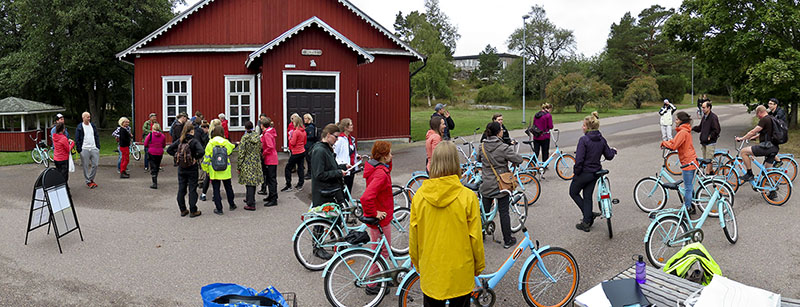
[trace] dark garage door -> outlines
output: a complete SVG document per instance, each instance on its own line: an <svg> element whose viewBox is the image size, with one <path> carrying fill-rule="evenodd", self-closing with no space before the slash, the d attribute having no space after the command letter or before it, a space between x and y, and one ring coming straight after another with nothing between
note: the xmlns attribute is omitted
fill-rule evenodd
<svg viewBox="0 0 800 307"><path fill-rule="evenodd" d="M330 123L335 123L336 120L335 115L336 108L335 93L316 93L294 92L290 92L285 94L287 95L287 108L286 112L287 120L287 125L289 122L289 118L293 113L297 113L302 117L305 113L309 113L313 116L315 125L320 129Z"/></svg>

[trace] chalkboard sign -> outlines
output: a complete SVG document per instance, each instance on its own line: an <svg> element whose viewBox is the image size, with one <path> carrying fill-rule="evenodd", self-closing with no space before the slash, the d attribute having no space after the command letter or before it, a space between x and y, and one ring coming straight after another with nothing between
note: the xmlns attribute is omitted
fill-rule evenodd
<svg viewBox="0 0 800 307"><path fill-rule="evenodd" d="M64 178L55 168L47 168L38 177L34 186L28 225L26 234L25 245L27 245L29 232L44 226L48 226L47 232L49 235L50 226L53 227L60 253L63 253L60 243L60 238L77 229L83 242L83 237L80 228L75 210L72 204L72 200Z"/></svg>

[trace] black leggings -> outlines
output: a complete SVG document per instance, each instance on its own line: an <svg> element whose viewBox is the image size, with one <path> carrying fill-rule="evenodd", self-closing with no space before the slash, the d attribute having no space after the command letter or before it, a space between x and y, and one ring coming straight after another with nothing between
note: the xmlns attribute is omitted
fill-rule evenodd
<svg viewBox="0 0 800 307"><path fill-rule="evenodd" d="M540 162L543 162L548 159L549 155L550 139L547 139L543 140L534 140L533 143L533 153L536 154Z"/></svg>
<svg viewBox="0 0 800 307"><path fill-rule="evenodd" d="M224 185L228 202L231 207L235 205L234 202L234 193L231 182L231 179L226 179L224 180L211 180L212 187L214 192L213 198L215 205L217 211L222 211L222 205L220 192L220 182Z"/></svg>
<svg viewBox="0 0 800 307"><path fill-rule="evenodd" d="M292 170L296 165L296 169L298 177L298 185L302 186L304 183L304 164L305 152L298 154L292 154L289 159L285 167L285 180L287 186L291 186L292 177L291 179Z"/></svg>
<svg viewBox="0 0 800 307"><path fill-rule="evenodd" d="M151 176L157 177L159 172L161 161L162 161L163 155L151 155L149 156L150 160L150 170Z"/></svg>
<svg viewBox="0 0 800 307"><path fill-rule="evenodd" d="M593 216L592 208L595 184L597 179L593 173L587 172L582 173L574 176L569 189L569 195L582 212L582 221L588 224L592 224L594 219ZM582 197L580 196L582 191Z"/></svg>
<svg viewBox="0 0 800 307"><path fill-rule="evenodd" d="M470 294L462 296L449 299L449 307L468 307L470 302ZM445 307L448 300L437 300L432 298L428 296L423 293L424 297L423 304L426 307Z"/></svg>

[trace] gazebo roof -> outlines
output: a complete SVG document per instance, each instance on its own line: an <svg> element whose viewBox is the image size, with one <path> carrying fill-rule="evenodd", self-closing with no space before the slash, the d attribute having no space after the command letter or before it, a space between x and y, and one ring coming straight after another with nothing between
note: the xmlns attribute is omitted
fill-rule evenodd
<svg viewBox="0 0 800 307"><path fill-rule="evenodd" d="M0 115L24 115L29 114L52 113L66 111L63 107L46 104L41 102L33 101L15 97L8 97L0 100Z"/></svg>

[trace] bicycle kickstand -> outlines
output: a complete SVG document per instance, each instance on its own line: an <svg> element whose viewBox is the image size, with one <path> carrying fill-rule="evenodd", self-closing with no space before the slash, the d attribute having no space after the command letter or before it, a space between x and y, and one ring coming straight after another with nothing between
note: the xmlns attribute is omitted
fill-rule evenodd
<svg viewBox="0 0 800 307"><path fill-rule="evenodd" d="M504 243L500 241L495 238L495 233L497 232L493 232L491 236L493 242L494 241L495 243L502 244Z"/></svg>

